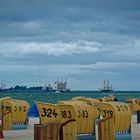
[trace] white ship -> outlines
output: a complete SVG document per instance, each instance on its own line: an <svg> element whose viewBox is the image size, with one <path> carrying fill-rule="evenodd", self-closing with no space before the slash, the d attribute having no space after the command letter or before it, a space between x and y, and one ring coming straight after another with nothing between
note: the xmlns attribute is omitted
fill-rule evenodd
<svg viewBox="0 0 140 140"><path fill-rule="evenodd" d="M49 82L48 85L46 82L42 89L42 91L47 92L54 92L55 91Z"/></svg>
<svg viewBox="0 0 140 140"><path fill-rule="evenodd" d="M0 89L0 93L2 91L6 91L7 89L6 90L6 86L5 82L2 82L1 80Z"/></svg>
<svg viewBox="0 0 140 140"><path fill-rule="evenodd" d="M55 86L56 93L57 92L69 92L70 90L71 89L67 88L67 80L63 81L63 78L60 82L59 80L54 82Z"/></svg>

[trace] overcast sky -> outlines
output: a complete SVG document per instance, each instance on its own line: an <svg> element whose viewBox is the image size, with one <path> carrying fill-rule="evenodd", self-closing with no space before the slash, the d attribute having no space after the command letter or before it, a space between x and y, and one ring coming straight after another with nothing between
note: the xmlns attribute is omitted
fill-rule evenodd
<svg viewBox="0 0 140 140"><path fill-rule="evenodd" d="M17 84L31 86L42 85L46 82L50 82L52 83L56 80L63 78L67 79L69 88L76 90L98 90L104 79L109 79L117 90L140 90L140 0L61 0L0 0L0 80L6 82L7 86L13 86Z"/></svg>

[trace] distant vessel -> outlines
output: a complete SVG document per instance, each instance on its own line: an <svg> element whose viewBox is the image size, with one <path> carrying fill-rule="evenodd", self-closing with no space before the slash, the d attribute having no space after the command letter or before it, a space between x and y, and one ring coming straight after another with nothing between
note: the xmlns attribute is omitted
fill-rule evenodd
<svg viewBox="0 0 140 140"><path fill-rule="evenodd" d="M99 89L101 92L110 93L115 92L115 90L110 83L108 79L107 82L105 79L104 82L101 89L100 87Z"/></svg>
<svg viewBox="0 0 140 140"><path fill-rule="evenodd" d="M55 86L55 91L58 92L69 92L71 90L67 88L67 80L65 81L64 82L62 78L62 81L58 81L60 80L54 82Z"/></svg>
<svg viewBox="0 0 140 140"><path fill-rule="evenodd" d="M41 90L45 92L54 92L55 90L55 88L54 90L50 83L47 84L46 82L45 84L42 88Z"/></svg>
<svg viewBox="0 0 140 140"><path fill-rule="evenodd" d="M6 88L6 86L5 82L2 82L1 80L0 88L0 92L8 90Z"/></svg>
<svg viewBox="0 0 140 140"><path fill-rule="evenodd" d="M61 81L59 80L58 80L54 82L54 86L51 85L49 81L48 85L46 82L45 84L42 88L41 91L46 92L54 92L58 93L63 92L68 92L71 90L67 88L67 80L65 80L64 82L63 77Z"/></svg>

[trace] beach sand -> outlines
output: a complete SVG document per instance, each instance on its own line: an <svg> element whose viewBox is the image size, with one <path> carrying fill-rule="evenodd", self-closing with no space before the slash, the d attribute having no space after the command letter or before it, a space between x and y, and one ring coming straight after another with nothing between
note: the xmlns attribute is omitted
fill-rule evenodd
<svg viewBox="0 0 140 140"><path fill-rule="evenodd" d="M39 124L39 118L29 118L29 125L27 129L25 130L15 130L3 131L4 136L3 140L34 140L34 124Z"/></svg>
<svg viewBox="0 0 140 140"><path fill-rule="evenodd" d="M38 122L40 121L36 118L30 118L29 121L29 125L27 130L15 130L3 131L4 136L3 140L34 140L34 124L40 123ZM135 140L140 140L140 124L137 124L136 121L136 115L133 115L132 118L132 126L131 124L132 130L131 128L132 132L132 139Z"/></svg>
<svg viewBox="0 0 140 140"><path fill-rule="evenodd" d="M132 118L131 132L132 134L132 140L140 140L140 124L137 124L137 119L136 115L133 115Z"/></svg>

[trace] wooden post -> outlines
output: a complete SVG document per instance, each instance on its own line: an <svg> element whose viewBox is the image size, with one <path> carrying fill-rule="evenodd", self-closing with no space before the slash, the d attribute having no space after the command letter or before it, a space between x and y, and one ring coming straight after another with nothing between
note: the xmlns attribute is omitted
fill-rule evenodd
<svg viewBox="0 0 140 140"><path fill-rule="evenodd" d="M108 118L104 120L101 120L98 124L98 136L99 140L115 140L114 133L114 118Z"/></svg>
<svg viewBox="0 0 140 140"><path fill-rule="evenodd" d="M59 133L60 137L60 140L76 140L76 122L75 121L77 120L73 119L70 119L72 120L69 120L61 124Z"/></svg>
<svg viewBox="0 0 140 140"><path fill-rule="evenodd" d="M140 111L137 111L137 123L140 123Z"/></svg>
<svg viewBox="0 0 140 140"><path fill-rule="evenodd" d="M2 111L1 118L1 122L0 126L1 124L0 129L0 138L4 138L3 131L3 116L4 112L3 111L3 107L1 106Z"/></svg>
<svg viewBox="0 0 140 140"><path fill-rule="evenodd" d="M59 134L59 124L57 123L49 123L51 124L41 125L35 124L34 127L34 140L58 140Z"/></svg>

